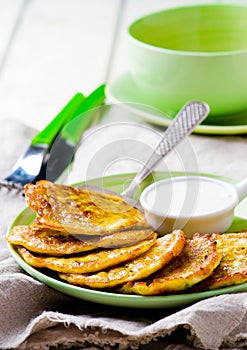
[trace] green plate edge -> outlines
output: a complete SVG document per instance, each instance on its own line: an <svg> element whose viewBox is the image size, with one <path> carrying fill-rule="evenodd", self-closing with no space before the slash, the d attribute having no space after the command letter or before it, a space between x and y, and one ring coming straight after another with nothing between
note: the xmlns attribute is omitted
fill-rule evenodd
<svg viewBox="0 0 247 350"><path fill-rule="evenodd" d="M113 306L122 307L147 309L152 308L171 308L185 306L207 298L217 296L223 294L243 292L247 292L247 283L232 286L216 290L194 293L175 294L171 295L153 296L126 295L88 289L68 284L43 273L27 264L17 252L11 244L7 243L10 252L20 267L33 277L43 283L62 293L84 300L96 303ZM102 184L106 188L120 192L122 185L133 178L135 174L121 174L108 176L102 179L94 179L86 182L92 184ZM8 229L7 236L14 225L28 225L34 220L35 214L28 206L20 212ZM152 182L172 176L180 176L184 174L180 172L166 173L168 172L155 172L145 180L142 186L143 189ZM236 182L235 180L210 174L200 174L202 175L217 178L232 183ZM241 229L247 228L247 220L242 219L242 225ZM237 218L237 225L240 225L238 219L242 218Z"/></svg>
<svg viewBox="0 0 247 350"><path fill-rule="evenodd" d="M145 98L143 98L131 76L130 73L124 73L117 78L106 85L106 95L111 103L118 104L135 115L140 117L142 120L158 126L169 126L172 120L170 117L163 112L151 106L148 106ZM226 125L214 125L205 123L198 126L194 129L193 133L209 135L238 135L247 133L247 111L236 115L236 126L231 123L233 116L225 116Z"/></svg>

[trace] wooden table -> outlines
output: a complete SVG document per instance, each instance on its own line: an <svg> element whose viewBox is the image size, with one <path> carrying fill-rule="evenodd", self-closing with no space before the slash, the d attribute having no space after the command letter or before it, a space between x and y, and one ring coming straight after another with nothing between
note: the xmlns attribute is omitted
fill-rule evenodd
<svg viewBox="0 0 247 350"><path fill-rule="evenodd" d="M185 4L200 3L200 0L51 0L0 0L0 119L11 118L17 119L39 129L43 127L77 91L88 93L102 83L111 81L121 73L127 70L126 61L126 31L130 22L140 16L163 8ZM246 0L234 0L234 2L246 2ZM216 2L211 0L203 0L207 2Z"/></svg>

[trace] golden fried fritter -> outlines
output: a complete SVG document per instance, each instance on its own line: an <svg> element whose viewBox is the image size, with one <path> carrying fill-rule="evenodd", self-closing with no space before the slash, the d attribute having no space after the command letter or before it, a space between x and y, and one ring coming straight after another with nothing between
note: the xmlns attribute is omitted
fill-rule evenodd
<svg viewBox="0 0 247 350"><path fill-rule="evenodd" d="M82 241L67 233L62 232L49 229L50 228L44 228L34 224L29 226L14 226L10 233L6 239L10 244L21 245L33 252L44 254L59 256L87 251L98 248L94 244L87 241Z"/></svg>
<svg viewBox="0 0 247 350"><path fill-rule="evenodd" d="M91 236L90 242L95 244L98 248L109 248L124 247L131 246L137 243L147 239L152 238L154 233L152 230L148 229L141 229L137 230L127 230L116 232L112 234L105 236ZM85 236L79 235L77 236L80 240L82 236L83 237L87 238L90 236Z"/></svg>
<svg viewBox="0 0 247 350"><path fill-rule="evenodd" d="M59 184L55 184L46 180L38 181L35 185L31 184L25 185L24 192L27 204L37 213L36 222L45 227L52 229L75 234L96 235L108 235L114 232L126 229L145 228L150 228L143 214L135 208L130 205L120 197L106 193L102 193L80 189L73 187Z"/></svg>
<svg viewBox="0 0 247 350"><path fill-rule="evenodd" d="M102 270L107 268L124 262L135 258L140 255L144 253L154 245L158 236L154 232L152 238L142 241L132 246L112 249L107 249L89 253L78 256L69 257L65 258L41 256L42 255L35 255L33 254L25 248L21 246L18 247L18 252L27 263L32 266L38 268L48 268L59 272L70 273L88 273Z"/></svg>
<svg viewBox="0 0 247 350"><path fill-rule="evenodd" d="M240 232L240 233L214 234L213 237L217 243L217 248L222 254L222 259L218 267L214 271L211 276L194 287L192 291L198 291L211 290L242 283L247 282L247 232Z"/></svg>
<svg viewBox="0 0 247 350"><path fill-rule="evenodd" d="M221 255L216 249L216 242L208 235L204 235L194 234L193 239L187 239L183 252L176 258L172 260L170 264L165 267L146 280L134 282L128 282L118 289L120 292L130 294L132 293L144 295L154 295L173 292L179 292L188 288L209 276L217 266L220 263Z"/></svg>
<svg viewBox="0 0 247 350"><path fill-rule="evenodd" d="M23 246L29 250L37 253L57 256L61 256L69 254L73 254L91 250L101 247L102 248L112 248L132 245L137 243L152 236L153 232L152 230L124 231L119 232L106 236L86 236L80 235L77 237L67 233L49 229L50 228L45 228L35 224L31 224L30 226L16 226L15 225L6 239L10 244Z"/></svg>
<svg viewBox="0 0 247 350"><path fill-rule="evenodd" d="M160 269L169 263L171 259L177 256L182 252L185 242L185 234L181 231L174 231L174 232L157 239L156 243L145 253L121 266L113 268L107 271L102 271L96 274L89 275L75 274L76 273L68 274L59 274L60 277L70 283L82 286L86 286L97 289L107 288L111 288L121 284L127 281L135 281L146 277Z"/></svg>

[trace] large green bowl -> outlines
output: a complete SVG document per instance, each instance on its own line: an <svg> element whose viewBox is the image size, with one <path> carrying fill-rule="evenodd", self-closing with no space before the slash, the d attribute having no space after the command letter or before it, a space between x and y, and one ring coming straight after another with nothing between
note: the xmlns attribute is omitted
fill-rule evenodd
<svg viewBox="0 0 247 350"><path fill-rule="evenodd" d="M130 25L128 29L128 39L129 70L138 88L145 97L146 103L163 111L173 116L188 101L193 99L206 101L209 105L211 110L211 116L221 116L238 113L247 109L247 5L231 4L202 4L171 8L142 17Z"/></svg>

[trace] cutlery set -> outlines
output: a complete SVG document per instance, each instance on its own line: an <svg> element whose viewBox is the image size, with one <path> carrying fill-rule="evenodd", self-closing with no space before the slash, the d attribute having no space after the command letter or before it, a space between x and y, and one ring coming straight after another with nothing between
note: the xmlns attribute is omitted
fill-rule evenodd
<svg viewBox="0 0 247 350"><path fill-rule="evenodd" d="M32 139L30 145L23 155L19 159L15 165L11 174L4 179L0 181L0 187L4 187L10 190L15 189L21 192L25 184L30 183L34 183L39 180L44 179L55 181L61 176L63 172L71 163L82 136L83 132L93 124L97 114L97 108L103 104L105 99L105 85L101 85L87 97L80 93L76 94L53 120L41 131Z"/></svg>
<svg viewBox="0 0 247 350"><path fill-rule="evenodd" d="M88 97L84 97L81 93L77 93L54 119L41 131L33 138L29 147L17 162L11 174L4 179L0 181L0 187L4 187L10 190L14 189L22 191L25 184L30 183L34 183L40 180L44 179L52 181L57 181L64 171L69 167L73 160L74 155L81 139L83 132L92 125L98 108L103 104L105 99L105 84L93 91ZM123 191L121 195L130 203L137 206L134 196L135 190L165 156L172 151L177 144L194 130L209 114L209 109L208 105L200 101L191 101L184 105L165 132L160 142L142 169L138 172L128 188Z"/></svg>

